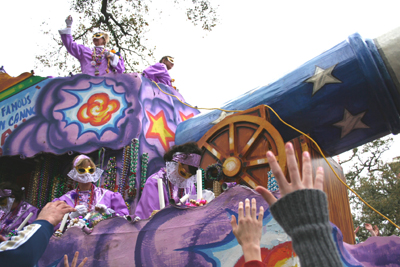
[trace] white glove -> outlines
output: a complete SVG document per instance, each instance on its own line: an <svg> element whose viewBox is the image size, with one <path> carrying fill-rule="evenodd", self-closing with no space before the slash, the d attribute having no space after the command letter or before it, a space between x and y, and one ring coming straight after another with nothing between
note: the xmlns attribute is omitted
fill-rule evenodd
<svg viewBox="0 0 400 267"><path fill-rule="evenodd" d="M73 21L72 16L68 16L65 21L68 28L71 28Z"/></svg>
<svg viewBox="0 0 400 267"><path fill-rule="evenodd" d="M111 60L114 60L115 54L109 51L105 51L107 52L104 52L106 58L110 57Z"/></svg>
<svg viewBox="0 0 400 267"><path fill-rule="evenodd" d="M76 211L71 213L70 216L72 218L74 218L79 217L79 216L87 213L87 208L83 205L78 205L75 207Z"/></svg>
<svg viewBox="0 0 400 267"><path fill-rule="evenodd" d="M109 214L107 215L115 213L115 211L113 209L109 208L107 208L106 214Z"/></svg>

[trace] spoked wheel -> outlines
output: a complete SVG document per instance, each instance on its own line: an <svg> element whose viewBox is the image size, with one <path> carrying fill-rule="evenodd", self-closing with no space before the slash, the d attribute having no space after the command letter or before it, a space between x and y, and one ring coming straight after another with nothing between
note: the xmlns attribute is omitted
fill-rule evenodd
<svg viewBox="0 0 400 267"><path fill-rule="evenodd" d="M236 181L237 183L246 184L254 189L259 184L267 188L268 182L268 172L270 168L266 155L267 150L273 151L282 170L286 171L286 158L283 139L277 130L265 119L260 117L248 115L237 115L225 119L213 127L197 142L202 151L201 168L205 169L210 165L219 162L223 165L224 182Z"/></svg>

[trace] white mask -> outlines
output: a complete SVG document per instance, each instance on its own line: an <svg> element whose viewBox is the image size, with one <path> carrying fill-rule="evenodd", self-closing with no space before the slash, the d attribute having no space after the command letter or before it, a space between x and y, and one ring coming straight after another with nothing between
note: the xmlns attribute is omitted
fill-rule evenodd
<svg viewBox="0 0 400 267"><path fill-rule="evenodd" d="M3 213L8 213L10 211L13 204L15 200L15 198L8 197L7 199L7 203L4 205L0 205L0 211L5 212Z"/></svg>
<svg viewBox="0 0 400 267"><path fill-rule="evenodd" d="M92 182L94 183L98 181L101 176L103 172L103 170L99 168L96 168L96 171L92 174L89 173L79 174L75 168L74 168L67 174L71 179L80 183L87 183Z"/></svg>

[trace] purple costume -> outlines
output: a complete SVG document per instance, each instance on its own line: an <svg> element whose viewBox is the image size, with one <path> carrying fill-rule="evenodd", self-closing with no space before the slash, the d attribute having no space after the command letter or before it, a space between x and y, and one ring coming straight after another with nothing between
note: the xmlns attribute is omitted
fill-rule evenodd
<svg viewBox="0 0 400 267"><path fill-rule="evenodd" d="M171 82L171 78L168 72L166 65L162 63L157 63L151 66L150 66L143 71L143 75L147 78L156 82L157 83L162 83L171 87L172 87Z"/></svg>
<svg viewBox="0 0 400 267"><path fill-rule="evenodd" d="M135 215L142 219L147 219L151 214L155 210L159 210L160 208L158 193L157 177L158 178L163 180L164 196L165 206L169 205L169 198L183 197L179 195L180 190L184 196L186 194L196 195L196 188L193 182L191 186L184 188L179 188L168 181L167 177L167 173L165 168L161 168L158 172L150 176L147 180L144 187L143 192L136 208Z"/></svg>
<svg viewBox="0 0 400 267"><path fill-rule="evenodd" d="M91 208L88 207L89 198L91 190L85 191L79 191L79 193L75 192L78 190L72 190L68 192L59 198L54 199L53 202L60 200L65 202L72 207L75 207L75 200L78 198L76 205L85 205L89 211L93 211L96 204L104 204L108 208L112 209L120 216L129 214L126 204L120 193L111 191L106 189L100 188L94 186L94 195L93 202Z"/></svg>
<svg viewBox="0 0 400 267"><path fill-rule="evenodd" d="M26 225L28 225L35 221L39 211L38 208L35 207L28 203L24 201L21 201L18 206L14 209L6 213L0 210L0 234L4 236L4 235L8 234L11 230L13 230L17 229L27 216L32 212L33 216L31 217Z"/></svg>
<svg viewBox="0 0 400 267"><path fill-rule="evenodd" d="M74 42L72 37L70 27L59 31L63 43L69 53L73 56L78 59L81 65L81 70L83 74L87 74L95 77L95 67L91 63L93 60L92 55L94 50L82 45L78 44ZM118 55L113 54L113 58L110 58L110 64L109 71L111 72L114 70L119 73L123 73L125 70L123 59L119 59ZM102 76L107 74L106 70L108 66L108 60L104 55L101 60L101 63L98 67L99 75ZM95 47L97 55L100 55L104 48L101 46L97 46L99 47ZM110 51L106 49L105 51Z"/></svg>

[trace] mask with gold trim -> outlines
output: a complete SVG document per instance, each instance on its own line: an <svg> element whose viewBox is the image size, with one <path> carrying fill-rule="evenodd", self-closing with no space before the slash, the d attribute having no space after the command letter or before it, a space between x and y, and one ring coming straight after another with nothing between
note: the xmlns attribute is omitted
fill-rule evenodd
<svg viewBox="0 0 400 267"><path fill-rule="evenodd" d="M170 57L167 57L167 59L170 63L174 64L174 58Z"/></svg>
<svg viewBox="0 0 400 267"><path fill-rule="evenodd" d="M105 32L99 32L95 33L92 37L92 39L98 39L103 38L105 40L105 44L107 44L109 41L109 35Z"/></svg>
<svg viewBox="0 0 400 267"><path fill-rule="evenodd" d="M95 172L96 168L91 166L87 167L88 168L81 167L77 167L79 166L75 167L76 171L80 174L84 174L86 173L93 174Z"/></svg>
<svg viewBox="0 0 400 267"><path fill-rule="evenodd" d="M196 175L193 175L185 171L182 165L180 168L180 163L171 161L172 162L166 162L166 167L167 179L174 185L179 188L187 188L192 186L196 181ZM183 176L181 172L183 172Z"/></svg>
<svg viewBox="0 0 400 267"><path fill-rule="evenodd" d="M189 172L187 172L185 168L184 168L182 163L178 163L178 172L180 175L181 176L186 179L190 178L190 177L194 175Z"/></svg>
<svg viewBox="0 0 400 267"><path fill-rule="evenodd" d="M68 174L69 177L73 180L78 182L79 183L87 183L92 182L94 183L98 181L101 176L103 172L103 170L99 168L92 167L90 166L86 168L78 166L75 166Z"/></svg>
<svg viewBox="0 0 400 267"><path fill-rule="evenodd" d="M2 198L0 201L0 211L4 211L2 212L7 213L10 211L13 204L15 200L15 198L7 197L6 198Z"/></svg>

